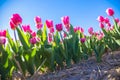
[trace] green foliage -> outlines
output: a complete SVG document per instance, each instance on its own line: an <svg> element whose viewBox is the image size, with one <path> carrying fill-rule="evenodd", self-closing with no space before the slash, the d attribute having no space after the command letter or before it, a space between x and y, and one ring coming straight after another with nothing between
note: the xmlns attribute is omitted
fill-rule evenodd
<svg viewBox="0 0 120 80"><path fill-rule="evenodd" d="M8 43L5 45L1 45L0 43L0 74L3 80L12 76L12 72L15 71L13 70L20 71L23 75L24 76L29 73L31 76L33 75L40 70L45 71L46 67L49 70L53 71L57 69L62 69L62 68L71 66L72 63L77 63L83 60L87 60L90 57L94 55L96 58L97 62L101 62L102 61L102 57L104 53L106 48L110 48L112 51L115 50L120 47L120 28L114 20L114 24L115 28L114 29L110 31L105 31L107 30L103 29L102 30L105 36L100 40L97 39L97 36L93 35L89 36L84 36L84 33L83 33L79 31L75 32L73 27L71 24L69 31L63 31L68 36L64 37L62 34L62 30L61 32L55 31L57 32L52 33L53 42L48 42L47 29L46 25L45 23L43 29L37 31L37 37L40 38L40 41L35 44L31 44L30 42L31 36L32 38L31 34L27 33L26 33L18 27L16 28L18 39L17 41L12 40L11 36L10 36L8 30L7 33L7 37ZM85 42L82 43L80 40L81 38L85 38L86 39Z"/></svg>

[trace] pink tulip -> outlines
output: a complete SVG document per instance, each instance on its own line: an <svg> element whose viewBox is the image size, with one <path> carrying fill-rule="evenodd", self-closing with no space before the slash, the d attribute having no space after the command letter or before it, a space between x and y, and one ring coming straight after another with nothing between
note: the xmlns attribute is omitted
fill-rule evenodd
<svg viewBox="0 0 120 80"><path fill-rule="evenodd" d="M36 16L35 19L34 19L36 24L41 24L42 22L41 18L38 16Z"/></svg>
<svg viewBox="0 0 120 80"><path fill-rule="evenodd" d="M112 31L114 29L114 25L112 27L108 27L107 26L106 31Z"/></svg>
<svg viewBox="0 0 120 80"><path fill-rule="evenodd" d="M11 21L10 22L10 26L12 30L15 30L17 26Z"/></svg>
<svg viewBox="0 0 120 80"><path fill-rule="evenodd" d="M36 44L37 42L37 41L36 37L34 37L30 39L30 43L32 44Z"/></svg>
<svg viewBox="0 0 120 80"><path fill-rule="evenodd" d="M63 36L64 38L68 36L67 35L64 31Z"/></svg>
<svg viewBox="0 0 120 80"><path fill-rule="evenodd" d="M11 21L17 26L22 23L22 19L19 14L15 13L17 14L13 14L11 18Z"/></svg>
<svg viewBox="0 0 120 80"><path fill-rule="evenodd" d="M105 16L104 21L105 23L109 23L109 19L106 17Z"/></svg>
<svg viewBox="0 0 120 80"><path fill-rule="evenodd" d="M103 23L99 23L100 28L104 29L102 28L104 28L104 24Z"/></svg>
<svg viewBox="0 0 120 80"><path fill-rule="evenodd" d="M36 37L36 32L33 32L31 33L32 37Z"/></svg>
<svg viewBox="0 0 120 80"><path fill-rule="evenodd" d="M78 27L78 30L82 33L84 33L84 29L82 27Z"/></svg>
<svg viewBox="0 0 120 80"><path fill-rule="evenodd" d="M115 22L118 23L119 22L119 18L115 18Z"/></svg>
<svg viewBox="0 0 120 80"><path fill-rule="evenodd" d="M110 27L111 32L114 28L114 24L112 27Z"/></svg>
<svg viewBox="0 0 120 80"><path fill-rule="evenodd" d="M5 37L6 37L6 30L0 30L0 36Z"/></svg>
<svg viewBox="0 0 120 80"><path fill-rule="evenodd" d="M86 38L82 38L80 39L81 43L84 43L86 40Z"/></svg>
<svg viewBox="0 0 120 80"><path fill-rule="evenodd" d="M77 27L74 27L74 32L77 32L78 31Z"/></svg>
<svg viewBox="0 0 120 80"><path fill-rule="evenodd" d="M38 30L42 29L43 24L36 24L36 26Z"/></svg>
<svg viewBox="0 0 120 80"><path fill-rule="evenodd" d="M83 28L78 26L79 27L74 27L74 32L81 31L79 32L84 33L84 29Z"/></svg>
<svg viewBox="0 0 120 80"><path fill-rule="evenodd" d="M52 27L48 30L50 30L50 33L54 33L54 27Z"/></svg>
<svg viewBox="0 0 120 80"><path fill-rule="evenodd" d="M112 25L109 23L105 24L109 27Z"/></svg>
<svg viewBox="0 0 120 80"><path fill-rule="evenodd" d="M104 22L104 17L102 16L98 16L97 20L100 22Z"/></svg>
<svg viewBox="0 0 120 80"><path fill-rule="evenodd" d="M61 32L63 28L61 22L60 24L56 24L56 30L60 32L60 30Z"/></svg>
<svg viewBox="0 0 120 80"><path fill-rule="evenodd" d="M65 16L61 18L64 25L69 25L70 24L69 20L69 16Z"/></svg>
<svg viewBox="0 0 120 80"><path fill-rule="evenodd" d="M70 27L69 16L65 16L61 18L63 23L67 29L68 31Z"/></svg>
<svg viewBox="0 0 120 80"><path fill-rule="evenodd" d="M52 37L52 33L48 33L48 41L50 44L53 40Z"/></svg>
<svg viewBox="0 0 120 80"><path fill-rule="evenodd" d="M53 26L53 21L51 20L46 20L46 24L48 28L54 27Z"/></svg>
<svg viewBox="0 0 120 80"><path fill-rule="evenodd" d="M98 32L94 32L95 37L96 36L100 34Z"/></svg>
<svg viewBox="0 0 120 80"><path fill-rule="evenodd" d="M104 33L100 32L98 36L97 34L97 39L100 40L104 37Z"/></svg>
<svg viewBox="0 0 120 80"><path fill-rule="evenodd" d="M32 33L32 31L30 27L30 25L22 25L22 30L23 28L24 32L27 32Z"/></svg>
<svg viewBox="0 0 120 80"><path fill-rule="evenodd" d="M119 20L118 25L120 28L120 22Z"/></svg>
<svg viewBox="0 0 120 80"><path fill-rule="evenodd" d="M0 44L5 44L6 42L6 38L2 36L0 36Z"/></svg>
<svg viewBox="0 0 120 80"><path fill-rule="evenodd" d="M92 36L93 32L93 27L90 27L88 30L89 34L91 34Z"/></svg>
<svg viewBox="0 0 120 80"><path fill-rule="evenodd" d="M108 8L106 11L107 15L109 16L113 16L114 14L114 10L112 8Z"/></svg>
<svg viewBox="0 0 120 80"><path fill-rule="evenodd" d="M38 16L36 16L34 20L35 20L36 25L37 29L41 29L43 25L42 22L41 18Z"/></svg>

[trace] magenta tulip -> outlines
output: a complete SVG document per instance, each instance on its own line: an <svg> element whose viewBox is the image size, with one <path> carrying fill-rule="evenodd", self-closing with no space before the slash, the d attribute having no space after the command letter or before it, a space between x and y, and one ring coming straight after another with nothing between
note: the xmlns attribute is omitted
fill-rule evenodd
<svg viewBox="0 0 120 80"><path fill-rule="evenodd" d="M42 29L43 25L44 24L36 24L36 26L38 30Z"/></svg>
<svg viewBox="0 0 120 80"><path fill-rule="evenodd" d="M89 34L91 34L92 36L93 32L93 27L90 27L88 30Z"/></svg>
<svg viewBox="0 0 120 80"><path fill-rule="evenodd" d="M51 20L46 20L46 24L48 28L54 27L53 26L53 21Z"/></svg>
<svg viewBox="0 0 120 80"><path fill-rule="evenodd" d="M35 19L34 19L36 24L41 24L42 22L41 18L38 16L36 16Z"/></svg>
<svg viewBox="0 0 120 80"><path fill-rule="evenodd" d="M61 18L64 25L69 25L70 24L69 20L69 16L65 16Z"/></svg>
<svg viewBox="0 0 120 80"><path fill-rule="evenodd" d="M52 33L48 33L48 41L50 44L53 40L52 37Z"/></svg>
<svg viewBox="0 0 120 80"><path fill-rule="evenodd" d="M100 28L104 29L102 28L104 28L104 24L103 23L99 23Z"/></svg>
<svg viewBox="0 0 120 80"><path fill-rule="evenodd" d="M118 23L119 22L119 18L115 18L115 22Z"/></svg>
<svg viewBox="0 0 120 80"><path fill-rule="evenodd" d="M32 33L32 31L30 27L30 25L22 25L22 30L23 28L24 32L27 32Z"/></svg>
<svg viewBox="0 0 120 80"><path fill-rule="evenodd" d="M37 42L37 41L36 37L34 37L30 39L30 43L32 44L36 44Z"/></svg>
<svg viewBox="0 0 120 80"><path fill-rule="evenodd" d="M60 32L60 31L64 30L63 29L61 22L60 24L56 24L56 30Z"/></svg>
<svg viewBox="0 0 120 80"><path fill-rule="evenodd" d="M17 26L22 23L22 19L20 15L16 13L17 14L13 14L11 20L13 23Z"/></svg>
<svg viewBox="0 0 120 80"><path fill-rule="evenodd" d="M84 43L86 40L86 38L82 38L80 39L81 43Z"/></svg>
<svg viewBox="0 0 120 80"><path fill-rule="evenodd" d="M9 23L12 30L15 30L17 26L11 21L9 22L11 23Z"/></svg>
<svg viewBox="0 0 120 80"><path fill-rule="evenodd" d="M109 23L105 24L109 27L112 25Z"/></svg>
<svg viewBox="0 0 120 80"><path fill-rule="evenodd" d="M61 18L62 21L68 31L69 31L70 25L69 16L65 16Z"/></svg>
<svg viewBox="0 0 120 80"><path fill-rule="evenodd" d="M0 36L5 37L6 37L6 30L0 30Z"/></svg>
<svg viewBox="0 0 120 80"><path fill-rule="evenodd" d="M1 36L0 37L0 44L5 44L6 42L6 38Z"/></svg>
<svg viewBox="0 0 120 80"><path fill-rule="evenodd" d="M98 16L97 20L100 22L104 22L104 17L102 16Z"/></svg>
<svg viewBox="0 0 120 80"><path fill-rule="evenodd" d="M78 27L78 30L82 33L84 33L84 29L82 27Z"/></svg>
<svg viewBox="0 0 120 80"><path fill-rule="evenodd" d="M78 28L77 30L77 27L74 27L74 32L77 32Z"/></svg>
<svg viewBox="0 0 120 80"><path fill-rule="evenodd" d="M104 21L105 23L109 23L109 19L106 17L105 16Z"/></svg>
<svg viewBox="0 0 120 80"><path fill-rule="evenodd" d="M54 33L54 27L52 27L48 30L50 30L50 33Z"/></svg>
<svg viewBox="0 0 120 80"><path fill-rule="evenodd" d="M36 32L33 32L31 33L32 37L36 37Z"/></svg>
<svg viewBox="0 0 120 80"><path fill-rule="evenodd" d="M109 16L113 16L114 14L114 10L112 8L108 8L106 11L107 15Z"/></svg>

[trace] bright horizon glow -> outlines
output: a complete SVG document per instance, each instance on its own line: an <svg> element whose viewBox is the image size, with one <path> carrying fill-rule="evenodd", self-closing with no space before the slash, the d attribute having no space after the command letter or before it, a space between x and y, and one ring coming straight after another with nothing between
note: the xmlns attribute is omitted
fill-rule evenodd
<svg viewBox="0 0 120 80"><path fill-rule="evenodd" d="M15 13L19 13L23 19L23 24L30 24L32 29L35 31L36 30L37 30L35 26L34 19L35 16L40 16L42 18L42 22L45 22L46 19L50 19L53 20L54 24L61 23L61 17L65 16L69 16L70 17L70 21L73 26L79 26L83 28L84 28L85 34L87 34L87 31L89 27L93 27L95 31L96 31L100 30L98 22L96 19L97 19L97 17L101 15L105 17L109 17L111 20L112 18L108 16L107 15L105 11L108 8L113 8L115 12L115 14L114 16L119 18L120 20L120 5L119 7L120 0L90 0L92 1L84 0L65 0L31 0L0 0L0 30L3 29L8 29L12 35L12 33L13 33L9 26L9 20L12 14Z"/></svg>

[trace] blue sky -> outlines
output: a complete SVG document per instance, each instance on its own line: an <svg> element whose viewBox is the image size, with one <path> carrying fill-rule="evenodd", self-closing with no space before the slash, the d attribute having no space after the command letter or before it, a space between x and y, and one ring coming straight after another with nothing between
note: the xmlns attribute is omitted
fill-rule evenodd
<svg viewBox="0 0 120 80"><path fill-rule="evenodd" d="M0 0L0 29L8 29L10 30L9 24L9 20L12 14L15 13L19 13L23 19L23 24L30 24L32 28L32 29L36 30L35 24L33 19L34 19L35 16L39 16L41 17L43 22L45 22L46 19L52 19L54 21L54 25L61 22L61 19L59 19L63 16L67 16L66 15L70 16L70 21L73 26L80 26L84 28L85 32L86 33L87 33L87 29L91 26L97 31L98 30L100 30L97 20L96 20L99 15L107 16L108 17L105 11L106 9L110 7L114 9L115 11L115 17L116 17L120 18L120 5L119 7L120 0Z"/></svg>

